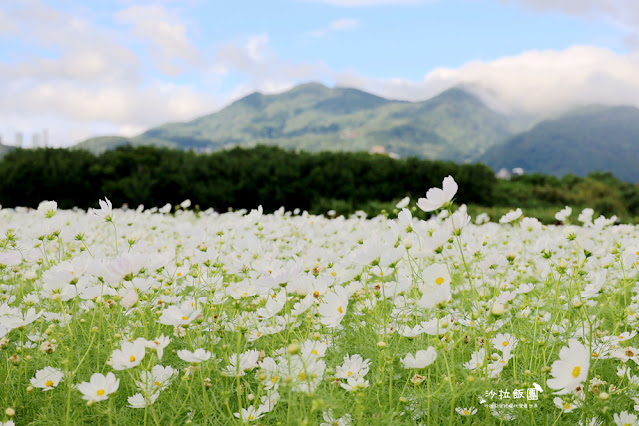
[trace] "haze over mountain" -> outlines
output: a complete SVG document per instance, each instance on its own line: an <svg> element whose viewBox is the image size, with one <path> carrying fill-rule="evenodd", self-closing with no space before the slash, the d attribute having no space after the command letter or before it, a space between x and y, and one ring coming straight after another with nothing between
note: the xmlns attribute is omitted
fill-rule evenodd
<svg viewBox="0 0 639 426"><path fill-rule="evenodd" d="M475 160L490 147L505 140L525 127L525 121L506 116L487 107L478 97L458 88L450 89L426 101L412 102L390 100L355 89L338 87L332 89L317 83L302 84L282 94L270 95L254 93L239 100L218 112L184 123L172 123L153 128L134 138L112 137L92 138L77 145L77 147L99 152L121 145L153 145L205 151L234 146L252 146L258 144L273 144L287 148L311 151L333 150L354 151L367 151L374 146L383 145L386 150L404 156L413 155L426 158L453 160L459 162Z"/></svg>
<svg viewBox="0 0 639 426"><path fill-rule="evenodd" d="M583 175L596 171L608 171L624 181L639 182L639 169L636 164L639 157L639 109L627 106L608 107L602 106L593 106L573 111L553 120L547 120L539 123L529 130L513 137L504 143L492 147L478 159L496 170L503 168L523 167L528 172L536 172L560 176L567 173Z"/></svg>

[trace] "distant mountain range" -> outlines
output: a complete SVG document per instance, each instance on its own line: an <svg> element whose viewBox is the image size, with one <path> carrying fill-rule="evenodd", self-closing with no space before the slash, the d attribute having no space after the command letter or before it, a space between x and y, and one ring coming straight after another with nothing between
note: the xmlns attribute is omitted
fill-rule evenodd
<svg viewBox="0 0 639 426"><path fill-rule="evenodd" d="M416 156L434 159L445 159L459 162L474 161L489 148L524 129L524 123L490 109L475 96L461 89L450 89L431 99L421 102L393 101L352 88L331 88L315 83L307 83L281 94L269 95L254 93L239 100L218 112L184 123L172 123L151 129L134 138L110 137L92 138L76 146L98 152L120 145L153 145L204 151L233 146L252 146L258 144L273 144L287 148L311 151L337 150L352 151L368 151L374 146L384 146L387 151L403 156Z"/></svg>
<svg viewBox="0 0 639 426"><path fill-rule="evenodd" d="M272 95L254 93L239 100L218 112L183 123L169 123L149 130L136 137L105 136L89 139L75 146L98 153L123 145L151 145L206 152L236 146L249 146L268 144L309 151L339 150L348 151L367 151L376 146L384 146L386 150L400 155L465 162L483 161L495 169L521 167L527 171L559 175L567 173L583 175L593 171L610 171L622 179L639 183L639 172L635 159L639 157L639 109L623 106L615 107L593 106L571 111L557 118L536 122L529 117L505 115L490 108L476 96L460 88L452 88L422 103L390 100L352 88L329 88L316 82L297 86L284 93Z"/></svg>

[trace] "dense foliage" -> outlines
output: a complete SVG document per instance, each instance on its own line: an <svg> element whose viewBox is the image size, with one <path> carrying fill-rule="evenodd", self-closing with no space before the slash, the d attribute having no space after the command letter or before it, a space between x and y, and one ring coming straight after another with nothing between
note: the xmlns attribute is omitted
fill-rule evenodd
<svg viewBox="0 0 639 426"><path fill-rule="evenodd" d="M399 160L363 153L297 153L274 147L259 146L251 149L235 149L206 154L150 147L123 147L97 156L85 151L60 149L16 150L6 155L0 162L0 204L6 207L21 206L36 207L42 199L56 199L62 208L91 207L99 195L105 195L117 206L127 203L134 208L141 204L152 206L175 205L188 198L202 209L213 208L219 211L243 208L250 209L262 205L266 212L282 207L325 214L330 209L346 215L362 209L372 216L384 209L391 214L398 197L409 196L415 201L424 195L424 188L435 186L447 175L455 176L460 188L455 201L481 207L497 219L511 207L542 210L541 214L525 212L551 223L556 211L567 204L576 208L592 206L597 214L616 215L627 221L639 215L639 186L620 181L608 173L592 174L585 178L567 175L562 178L535 174L516 177L509 181L495 179L492 169L482 165L458 165L451 162L433 161L409 158Z"/></svg>
<svg viewBox="0 0 639 426"><path fill-rule="evenodd" d="M444 176L455 174L459 183L459 200L468 203L491 204L495 182L492 170L482 165L459 165L449 162L430 161L413 158L398 161L384 156L373 156L363 153L325 153L315 154L290 152L279 148L262 146L251 149L234 149L205 155L150 147L122 148L96 156L86 151L57 149L17 150L6 155L0 162L0 203L6 207L15 206L36 207L42 199L56 199L61 207L89 207L95 204L96 194L105 194L116 206L127 202L132 207L142 204L149 206L161 206L167 203L175 204L187 199L204 209L210 207L223 212L230 208L254 208L261 204L266 211L273 211L282 206L309 210L316 209L328 200L344 200L354 209L370 200L393 201L399 193L423 197L423 188L436 185Z"/></svg>

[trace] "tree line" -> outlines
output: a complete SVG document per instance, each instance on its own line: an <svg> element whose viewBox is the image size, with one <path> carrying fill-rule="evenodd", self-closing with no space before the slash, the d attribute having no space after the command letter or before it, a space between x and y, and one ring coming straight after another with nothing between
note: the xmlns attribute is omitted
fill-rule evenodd
<svg viewBox="0 0 639 426"><path fill-rule="evenodd" d="M348 152L332 152L312 153L288 151L274 146L258 146L250 149L236 148L205 154L147 146L132 147L126 146L97 155L84 150L47 148L34 150L15 149L0 159L0 204L5 207L23 206L36 208L41 200L55 200L61 208L81 208L96 207L98 198L108 197L116 207L125 203L134 208L141 204L147 207L178 204L186 198L203 210L209 208L222 212L229 209L252 208L262 205L265 211L273 211L283 206L288 210L298 208L315 213L325 213L330 206L339 205L347 214L374 203L394 203L406 195L415 201L431 187L440 187L444 176L452 175L459 184L456 202L484 206L509 206L520 207L586 203L592 207L598 207L603 214L616 209L632 215L639 215L639 191L637 186L619 181L609 174L593 175L585 178L570 176L560 179L552 176L532 175L505 181L496 179L493 170L482 164L459 164L408 157L397 160L385 156Z"/></svg>

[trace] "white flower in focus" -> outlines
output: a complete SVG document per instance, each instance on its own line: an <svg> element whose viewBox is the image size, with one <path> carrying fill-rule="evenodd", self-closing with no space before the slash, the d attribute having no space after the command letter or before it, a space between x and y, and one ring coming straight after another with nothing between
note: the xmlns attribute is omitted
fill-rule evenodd
<svg viewBox="0 0 639 426"><path fill-rule="evenodd" d="M426 194L426 198L419 198L417 204L418 207L425 212L430 212L438 209L449 203L455 195L458 189L458 185L457 184L452 176L448 176L443 180L442 189L434 188L429 189Z"/></svg>
<svg viewBox="0 0 639 426"><path fill-rule="evenodd" d="M148 405L152 404L156 401L159 396L159 392L149 394L148 399L143 395L139 393L127 398L128 403L129 403L128 407L133 408L144 408Z"/></svg>
<svg viewBox="0 0 639 426"><path fill-rule="evenodd" d="M346 314L348 306L348 297L342 287L336 287L336 289L339 293L330 292L325 295L318 307L318 311L321 316L320 322L326 326L333 328L339 325Z"/></svg>
<svg viewBox="0 0 639 426"><path fill-rule="evenodd" d="M45 216L45 218L52 218L55 214L57 210L57 202L55 201L42 201L39 205L37 209L37 211Z"/></svg>
<svg viewBox="0 0 639 426"><path fill-rule="evenodd" d="M559 353L560 359L554 362L551 367L551 372L552 378L547 380L548 388L559 390L553 394L562 395L572 392L586 380L588 373L590 357L590 352L585 346L575 339L570 339L567 347L562 348Z"/></svg>
<svg viewBox="0 0 639 426"><path fill-rule="evenodd" d="M405 369L412 369L410 368L420 369L424 368L432 364L435 360L437 356L437 353L434 347L428 347L428 350L419 350L415 355L407 354L405 358L401 360L402 364L403 364Z"/></svg>
<svg viewBox="0 0 639 426"><path fill-rule="evenodd" d="M511 210L511 211L500 218L499 223L504 224L510 223L518 219L522 216L523 212L520 208L515 209L517 210Z"/></svg>
<svg viewBox="0 0 639 426"><path fill-rule="evenodd" d="M564 413L569 413L576 409L580 407L581 405L578 401L573 401L572 403L564 401L563 399L559 397L554 397L553 402L557 408L562 409Z"/></svg>
<svg viewBox="0 0 639 426"><path fill-rule="evenodd" d="M455 410L457 413L463 416L467 416L474 415L476 412L477 414L477 409L474 407L464 408L460 407L456 407Z"/></svg>
<svg viewBox="0 0 639 426"><path fill-rule="evenodd" d="M177 352L178 357L183 360L190 363L199 363L211 359L212 354L209 352L201 348L197 348L194 352L184 349Z"/></svg>
<svg viewBox="0 0 639 426"><path fill-rule="evenodd" d="M234 413L234 416L238 418L243 422L246 423L254 421L262 417L264 414L263 408L261 406L256 409L254 406L250 406L247 408L242 408L240 412Z"/></svg>
<svg viewBox="0 0 639 426"><path fill-rule="evenodd" d="M64 373L58 369L49 366L37 371L35 376L30 381L31 385L38 388L42 388L44 392L52 389L57 386L62 379L63 379Z"/></svg>
<svg viewBox="0 0 639 426"><path fill-rule="evenodd" d="M258 366L259 354L258 350L249 350L239 355L239 364L238 361L238 354L231 354L229 358L229 364L221 374L228 377L240 377L245 376L246 372Z"/></svg>
<svg viewBox="0 0 639 426"><path fill-rule="evenodd" d="M114 350L111 356L111 364L113 369L118 370L122 370L132 368L138 366L144 358L146 350L145 339L137 339L133 342L125 341L121 342L121 349Z"/></svg>
<svg viewBox="0 0 639 426"><path fill-rule="evenodd" d="M94 373L91 377L89 382L82 382L75 387L83 394L83 399L97 402L108 399L108 395L116 392L119 386L119 381L111 371L106 376L99 373Z"/></svg>
<svg viewBox="0 0 639 426"><path fill-rule="evenodd" d="M396 204L395 207L400 210L408 206L408 205L410 201L410 197L406 196L408 197L405 197Z"/></svg>
<svg viewBox="0 0 639 426"><path fill-rule="evenodd" d="M568 217L572 214L572 208L568 206L565 207L565 208L555 214L555 219L561 222L565 222Z"/></svg>
<svg viewBox="0 0 639 426"><path fill-rule="evenodd" d="M639 420L636 414L630 413L626 411L622 411L622 412L618 414L614 414L613 418L615 425L620 426L639 426Z"/></svg>
<svg viewBox="0 0 639 426"><path fill-rule="evenodd" d="M114 218L113 213L112 203L105 196L105 200L99 200L100 210L90 209L92 215L96 218L104 220L108 222L113 221Z"/></svg>
<svg viewBox="0 0 639 426"><path fill-rule="evenodd" d="M167 337L162 334L161 336L152 340L146 341L145 345L146 347L156 351L159 360L161 360L163 356L163 351L168 345L171 341L169 337Z"/></svg>

